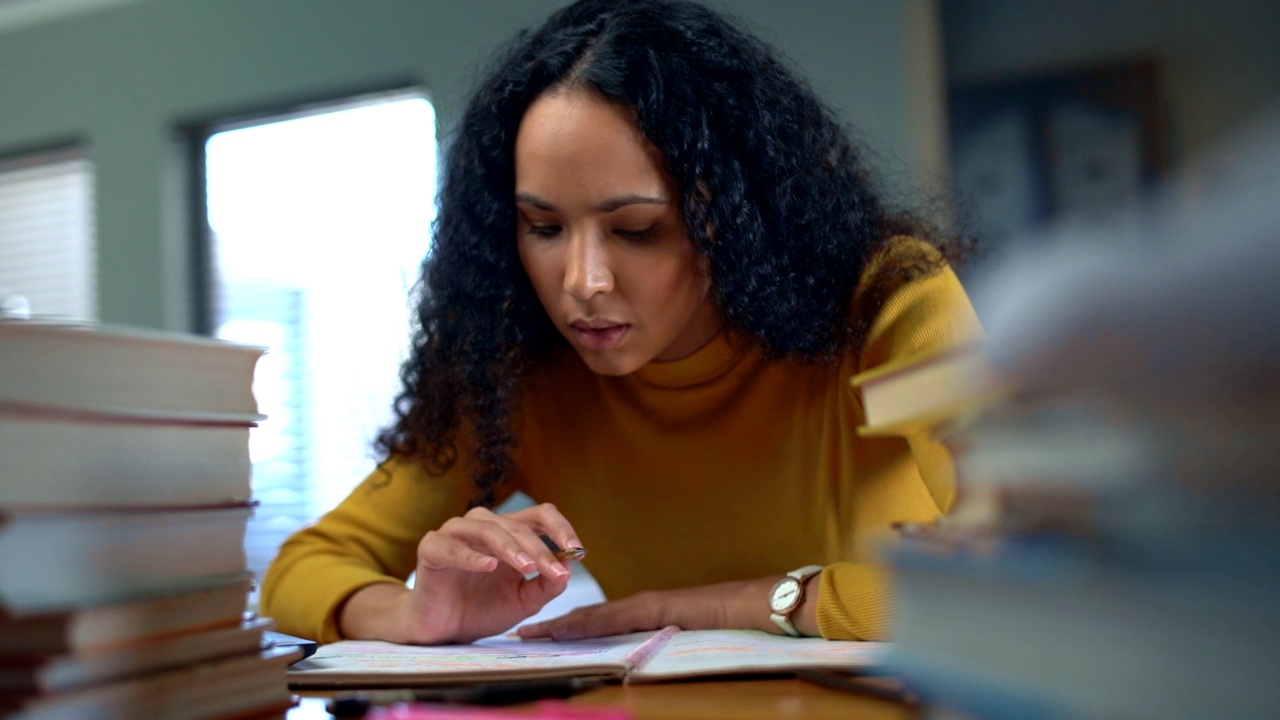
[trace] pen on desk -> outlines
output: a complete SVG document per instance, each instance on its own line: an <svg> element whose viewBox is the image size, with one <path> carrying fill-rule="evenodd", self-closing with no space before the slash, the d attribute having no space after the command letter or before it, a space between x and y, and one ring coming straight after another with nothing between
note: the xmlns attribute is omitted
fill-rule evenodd
<svg viewBox="0 0 1280 720"><path fill-rule="evenodd" d="M562 699L599 685L601 681L582 678L550 678L552 679L467 684L430 688L375 690L338 695L329 702L328 709L332 715L340 717L359 717L372 707L405 702L487 705L506 705L545 699Z"/></svg>

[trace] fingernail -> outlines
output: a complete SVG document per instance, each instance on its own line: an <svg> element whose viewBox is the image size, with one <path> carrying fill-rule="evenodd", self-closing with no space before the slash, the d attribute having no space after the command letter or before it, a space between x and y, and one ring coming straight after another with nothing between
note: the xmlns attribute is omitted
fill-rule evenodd
<svg viewBox="0 0 1280 720"><path fill-rule="evenodd" d="M523 552L519 552L515 557L516 561L520 566L522 568L526 568L531 565L535 564L535 562L531 556Z"/></svg>
<svg viewBox="0 0 1280 720"><path fill-rule="evenodd" d="M569 571L564 565L559 562L553 562L550 566L552 573L557 576L569 575Z"/></svg>

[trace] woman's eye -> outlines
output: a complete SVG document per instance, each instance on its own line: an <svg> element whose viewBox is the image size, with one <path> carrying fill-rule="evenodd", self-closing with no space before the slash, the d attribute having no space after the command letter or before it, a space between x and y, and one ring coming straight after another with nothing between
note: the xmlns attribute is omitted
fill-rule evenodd
<svg viewBox="0 0 1280 720"><path fill-rule="evenodd" d="M527 232L530 235L549 237L558 234L561 230L561 226L552 224L543 225L531 224Z"/></svg>
<svg viewBox="0 0 1280 720"><path fill-rule="evenodd" d="M653 237L655 233L655 227L650 227L638 230L623 229L619 228L614 230L615 234L627 240L639 242L647 240Z"/></svg>

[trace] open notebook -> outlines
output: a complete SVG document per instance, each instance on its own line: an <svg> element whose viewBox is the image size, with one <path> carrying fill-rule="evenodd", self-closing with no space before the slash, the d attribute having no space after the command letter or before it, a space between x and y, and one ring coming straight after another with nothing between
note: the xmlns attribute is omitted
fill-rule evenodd
<svg viewBox="0 0 1280 720"><path fill-rule="evenodd" d="M466 682L576 677L637 682L649 682L702 676L792 672L799 669L828 668L852 670L875 665L887 647L882 643L832 641L816 638L790 638L754 631L730 630L683 631L671 626L665 630L569 642L525 641L512 637L487 638L468 645L430 646L406 646L374 641L344 641L322 646L315 655L289 668L288 679L291 687L407 687Z"/></svg>

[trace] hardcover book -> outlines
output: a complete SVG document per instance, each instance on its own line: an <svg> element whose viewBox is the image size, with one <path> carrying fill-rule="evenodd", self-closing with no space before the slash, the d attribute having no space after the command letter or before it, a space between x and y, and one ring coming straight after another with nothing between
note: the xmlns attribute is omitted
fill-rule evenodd
<svg viewBox="0 0 1280 720"><path fill-rule="evenodd" d="M193 336L97 325L0 318L0 405L38 407L205 421L253 422L261 418L252 393L253 371L264 349Z"/></svg>
<svg viewBox="0 0 1280 720"><path fill-rule="evenodd" d="M247 505L149 511L19 512L0 509L0 606L14 614L109 603L220 584L243 575L246 566L244 546L245 529L253 509Z"/></svg>

